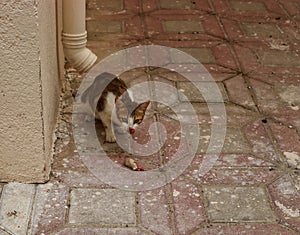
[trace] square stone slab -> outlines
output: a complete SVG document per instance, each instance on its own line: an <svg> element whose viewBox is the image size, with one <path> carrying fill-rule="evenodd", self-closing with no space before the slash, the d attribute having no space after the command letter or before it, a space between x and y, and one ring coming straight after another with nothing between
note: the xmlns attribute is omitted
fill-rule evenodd
<svg viewBox="0 0 300 235"><path fill-rule="evenodd" d="M179 93L179 99L180 101L201 102L205 102L222 103L228 101L228 99L225 88L223 83L216 83L220 93L222 94L219 97L219 93L215 92L215 83L213 82L178 82L177 85ZM200 92L197 88L198 86L201 87L201 93ZM202 94L202 93L206 96L205 98Z"/></svg>
<svg viewBox="0 0 300 235"><path fill-rule="evenodd" d="M194 146L198 146L197 153L206 153L207 151L211 153L218 153L220 145L221 137L219 136L222 132L215 132L214 134L215 136L213 140L211 140L211 130L209 126L205 125L199 125L200 137L199 139L195 138L195 131L197 127L193 125L185 126L187 133L188 131L187 137L190 145ZM240 129L235 127L227 126L226 130L226 134L224 142L222 146L222 153L248 153L250 150L249 144L247 142ZM209 143L211 148L208 150Z"/></svg>
<svg viewBox="0 0 300 235"><path fill-rule="evenodd" d="M87 29L90 34L109 33L119 33L123 32L123 25L124 23L120 21L107 21L103 22L95 21L87 21Z"/></svg>
<svg viewBox="0 0 300 235"><path fill-rule="evenodd" d="M261 37L266 38L270 37L277 38L281 38L282 36L282 35L277 25L273 24L255 23L241 23L241 26L246 35L252 37Z"/></svg>
<svg viewBox="0 0 300 235"><path fill-rule="evenodd" d="M209 48L177 48L177 49L182 51L193 57L201 63L205 64L216 63L215 57L211 49ZM187 56L183 56L175 51L172 51L172 49L170 55L172 63L178 63L182 64L195 63L195 60L193 59L189 60L188 58L187 60Z"/></svg>
<svg viewBox="0 0 300 235"><path fill-rule="evenodd" d="M71 192L70 210L69 219L69 224L88 224L121 225L128 224L133 225L136 223L135 208L135 194L131 192L123 191L115 189L84 189L80 188L78 189L73 189Z"/></svg>
<svg viewBox="0 0 300 235"><path fill-rule="evenodd" d="M271 50L267 50L265 51L258 51L257 54L262 65L273 67L300 67L300 58L297 52L293 51L289 51Z"/></svg>
<svg viewBox="0 0 300 235"><path fill-rule="evenodd" d="M199 32L203 32L203 28L200 21L189 21L177 20L174 20L170 21L163 21L163 27L165 32L182 33L188 33Z"/></svg>
<svg viewBox="0 0 300 235"><path fill-rule="evenodd" d="M255 2L249 1L245 2L239 1L230 1L230 4L233 10L239 11L252 12L265 12L267 11L265 6L263 2Z"/></svg>
<svg viewBox="0 0 300 235"><path fill-rule="evenodd" d="M275 222L276 219L268 201L268 198L263 188L259 187L250 187L218 186L208 186L204 188L204 193L208 201L207 210L208 215L211 222Z"/></svg>
<svg viewBox="0 0 300 235"><path fill-rule="evenodd" d="M27 228L30 218L31 210L35 192L35 185L31 184L9 183L4 186L0 200L0 227L6 230L11 232L12 234L25 235L27 234Z"/></svg>
<svg viewBox="0 0 300 235"><path fill-rule="evenodd" d="M123 9L124 5L123 0L112 0L114 1L108 0L103 0L99 1L93 0L88 0L86 1L87 5L87 9L90 10L104 10L119 11Z"/></svg>

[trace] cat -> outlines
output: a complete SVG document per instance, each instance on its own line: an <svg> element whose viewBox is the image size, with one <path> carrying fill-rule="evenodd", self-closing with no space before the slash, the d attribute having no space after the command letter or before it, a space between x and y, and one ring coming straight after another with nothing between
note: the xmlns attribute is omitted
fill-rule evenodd
<svg viewBox="0 0 300 235"><path fill-rule="evenodd" d="M101 121L104 127L106 136L105 138L106 142L112 143L116 141L115 133L114 131L134 133L137 126L142 123L147 109L151 101L147 101L139 104L134 101L132 92L128 88L125 82L111 73L102 73L95 78L91 86L82 93L81 100L82 102L87 103L90 108L96 107L93 117Z"/></svg>

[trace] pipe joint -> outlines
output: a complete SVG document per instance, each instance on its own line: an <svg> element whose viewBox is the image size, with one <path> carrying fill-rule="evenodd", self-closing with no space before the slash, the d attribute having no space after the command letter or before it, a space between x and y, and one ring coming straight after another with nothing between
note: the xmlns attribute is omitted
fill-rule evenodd
<svg viewBox="0 0 300 235"><path fill-rule="evenodd" d="M97 58L97 57L92 51L87 48L86 49L87 36L87 32L85 31L84 33L80 34L74 34L62 33L62 41L64 49L64 54L67 59L74 67L76 69L80 72L85 72L92 67L92 65L96 62Z"/></svg>

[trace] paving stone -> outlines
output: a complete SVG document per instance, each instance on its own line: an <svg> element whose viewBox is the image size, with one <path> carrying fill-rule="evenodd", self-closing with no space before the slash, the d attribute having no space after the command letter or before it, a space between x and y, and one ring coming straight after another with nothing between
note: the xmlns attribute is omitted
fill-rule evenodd
<svg viewBox="0 0 300 235"><path fill-rule="evenodd" d="M190 157L193 151L195 152L197 148L193 145L194 141L187 137L188 134L184 131L189 129L185 127L187 126L182 126L179 122L159 115L158 119L159 123L163 126L165 130L161 129L161 127L158 128L158 132L160 133L160 140L164 143L160 150L162 157L162 163L165 164L176 157L177 165L172 167L181 167L180 163L181 164L189 164L185 161L183 162L179 160L189 160L188 156ZM173 169L174 172L177 172L178 169ZM164 142L164 135L167 138Z"/></svg>
<svg viewBox="0 0 300 235"><path fill-rule="evenodd" d="M154 108L157 110L161 108L162 107L166 107L165 105L171 106L179 102L177 89L176 87L176 83L172 81L170 81L160 76L158 76L155 74L151 74L151 77L154 83L155 83L153 89L152 87L152 92L155 97L158 98L158 104L154 105ZM168 89L162 89L162 87L160 83L162 83L166 84Z"/></svg>
<svg viewBox="0 0 300 235"><path fill-rule="evenodd" d="M223 103L229 100L228 99L223 83L205 82L177 82L177 85L179 93L179 98L181 101L198 102L219 103L217 102ZM219 93L214 92L215 86L216 85L217 85L221 94L222 97L219 96ZM201 87L201 88L200 92L197 87ZM205 94L205 96L203 95L201 94ZM186 98L183 96L184 94Z"/></svg>
<svg viewBox="0 0 300 235"><path fill-rule="evenodd" d="M0 226L4 228L11 233L20 235L27 234L27 228L30 218L31 211L35 190L35 186L31 184L9 183L4 186L1 198L0 205Z"/></svg>
<svg viewBox="0 0 300 235"><path fill-rule="evenodd" d="M175 0L177 1L169 0L159 0L161 8L166 9L191 9L195 6L194 5L191 1L187 0L179 0L181 1Z"/></svg>
<svg viewBox="0 0 300 235"><path fill-rule="evenodd" d="M185 33L202 32L203 32L203 28L201 22L197 21L186 21L180 20L182 21L176 20L172 20L167 21L163 21L163 27L165 32Z"/></svg>
<svg viewBox="0 0 300 235"><path fill-rule="evenodd" d="M243 105L243 106L251 108L255 110L256 110L256 106L253 100L250 92L242 76L239 76L235 77L225 81L225 85L227 89L228 97L229 95L229 100L237 104Z"/></svg>
<svg viewBox="0 0 300 235"><path fill-rule="evenodd" d="M191 45L193 40L211 41L218 41L220 37L224 37L224 34L220 27L219 23L214 15L201 15L201 16L196 13L194 14L190 13L177 15L170 10L164 14L151 14L151 16L145 16L145 24L147 28L146 35L152 38L164 40L181 41L191 41Z"/></svg>
<svg viewBox="0 0 300 235"><path fill-rule="evenodd" d="M183 131L181 131L179 123L173 120L164 118L160 119L167 129L167 140L165 144L167 145L164 150L164 157L171 158L176 152L178 155L178 151L182 151L183 155L189 152L206 153L206 152L213 153L219 153L220 150L223 153L246 153L250 151L249 145L243 136L239 128L231 127L227 127L226 132L225 138L223 146L219 147L220 143L220 139L215 137L221 134L218 132L214 132L214 139L215 143L210 143L211 139L211 130L209 126L203 125L197 126L193 125L184 125ZM199 139L194 137L198 134L196 133L199 132ZM210 148L208 149L209 144Z"/></svg>
<svg viewBox="0 0 300 235"><path fill-rule="evenodd" d="M245 46L234 45L234 48L239 61L240 61L242 71L245 73L249 73L254 71L260 69L260 65L257 60L257 57L252 49L248 48Z"/></svg>
<svg viewBox="0 0 300 235"><path fill-rule="evenodd" d="M218 0L213 1L214 9L216 12L229 18L234 18L239 21L243 21L245 19L244 16L248 19L260 17L264 20L266 16L271 17L267 19L275 19L280 16L279 20L280 19L284 20L287 19L286 14L280 5L273 1L244 1L232 0L228 1Z"/></svg>
<svg viewBox="0 0 300 235"><path fill-rule="evenodd" d="M297 86L300 82L300 75L298 74L279 74L273 73L275 74L269 74L253 76L253 78L258 80L272 85L275 87L276 85L279 86L283 85L284 87L288 87L292 85Z"/></svg>
<svg viewBox="0 0 300 235"><path fill-rule="evenodd" d="M101 43L111 44L113 48L115 45L120 43L123 44L125 40L130 40L131 44L135 39L142 39L144 35L142 25L141 18L137 16L129 17L130 16L110 17L102 18L95 13L87 22L88 33L88 37L89 43L93 42L97 42L100 48ZM109 49L111 48L106 48Z"/></svg>
<svg viewBox="0 0 300 235"><path fill-rule="evenodd" d="M102 1L94 0L87 0L87 10L95 9L98 10L111 10L115 11L122 10L123 8L123 0L116 0L112 1L108 0L100 0Z"/></svg>
<svg viewBox="0 0 300 235"><path fill-rule="evenodd" d="M133 156L131 157L137 156L139 160L140 159L142 163L148 166L147 169L156 168L156 167L159 162L156 161L159 159L159 151L161 146L160 141L160 134L155 123L157 122L152 117L148 119L147 118L142 121L144 122L140 124L136 129L135 133L130 136L134 139L131 143L130 149ZM152 157L153 158L153 162L151 162ZM127 154L127 156L129 155L130 156L131 154Z"/></svg>
<svg viewBox="0 0 300 235"><path fill-rule="evenodd" d="M141 225L149 230L161 235L169 235L173 234L172 232L170 215L170 211L168 203L167 196L163 188L159 189L139 193L139 199L140 221Z"/></svg>
<svg viewBox="0 0 300 235"><path fill-rule="evenodd" d="M284 157L289 165L290 166L295 168L300 169L300 140L298 135L296 129L292 129L287 126L282 125L272 122L270 122L270 127L278 145L282 152Z"/></svg>
<svg viewBox="0 0 300 235"><path fill-rule="evenodd" d="M86 115L84 112L73 115L73 130L75 138L75 142L76 152L84 156L88 156L91 154L97 155L112 154L116 154L125 153L130 143L126 137L122 139L120 138L117 140L122 141L122 146L127 146L127 148L122 148L116 143L105 143L105 135L104 128L100 120L90 121L85 121ZM81 112L80 106L77 106L75 112ZM72 145L72 141L68 144Z"/></svg>
<svg viewBox="0 0 300 235"><path fill-rule="evenodd" d="M203 12L207 12L212 11L212 7L207 0L199 1L189 1L185 0L181 1L182 0L176 1L164 0L160 1L146 0L143 3L142 7L143 12L149 13L160 14L166 14L164 15L173 14L180 15L190 13L190 15L195 13L197 13L202 10Z"/></svg>
<svg viewBox="0 0 300 235"><path fill-rule="evenodd" d="M113 189L86 189L82 188L80 189L73 189L71 192L70 210L69 219L69 223L78 225L83 224L99 224L122 225L133 225L136 223L135 208L135 193L129 192Z"/></svg>
<svg viewBox="0 0 300 235"><path fill-rule="evenodd" d="M56 183L58 182L63 184L69 187L89 187L106 188L109 186L108 185L101 181L86 167L85 168L67 169L53 169L51 182Z"/></svg>
<svg viewBox="0 0 300 235"><path fill-rule="evenodd" d="M210 228L206 228L196 231L198 232L193 233L193 235L207 235L224 234L228 235L233 234L251 235L260 234L271 235L275 234L282 235L296 235L297 233L281 226L276 224L262 224L250 223L252 224L244 225L212 225L208 227Z"/></svg>
<svg viewBox="0 0 300 235"><path fill-rule="evenodd" d="M259 74L259 75L266 74L270 75L275 74L280 74L284 75L293 74L299 74L300 72L299 60L298 58L297 49L293 43L288 43L285 41L278 41L272 38L269 43L248 42L232 46L235 48L236 54L239 59L242 69L244 73Z"/></svg>
<svg viewBox="0 0 300 235"><path fill-rule="evenodd" d="M232 126L243 126L248 123L252 120L256 118L258 115L258 113L256 112L251 111L248 109L241 108L240 106L236 105L234 105L226 104L226 113L227 125ZM214 107L211 103L210 106ZM218 124L218 120L216 120L217 122Z"/></svg>
<svg viewBox="0 0 300 235"><path fill-rule="evenodd" d="M215 168L243 168L250 167L248 168L261 167L274 167L274 164L271 163L257 157L251 154L248 154L244 153L242 154L222 154L218 155L214 154L210 154L207 156L216 157L217 157L217 160L214 165ZM204 154L198 154L194 157L193 162L193 167L196 166L195 168L201 164L203 160L204 156Z"/></svg>
<svg viewBox="0 0 300 235"><path fill-rule="evenodd" d="M280 103L280 97L275 93L274 88L273 86L259 81L253 80L251 78L250 82L255 93L258 105L263 111L268 112L276 113L281 112L277 109L281 106Z"/></svg>
<svg viewBox="0 0 300 235"><path fill-rule="evenodd" d="M299 55L297 52L291 51L284 51L274 50L271 50L267 51L258 51L257 54L261 63L262 64L266 66L291 67L300 67L300 62Z"/></svg>
<svg viewBox="0 0 300 235"><path fill-rule="evenodd" d="M68 188L62 184L56 184L48 183L46 184L42 184L37 186L37 188L31 221L31 227L29 230L29 234L50 234L62 228L65 224L67 208L68 208L67 204L69 193L69 188Z"/></svg>
<svg viewBox="0 0 300 235"><path fill-rule="evenodd" d="M221 124L220 120L223 121L225 119L228 126L239 126L241 127L252 121L253 121L259 117L258 113L245 109L240 106L231 104L226 104L225 108L226 110L226 117L221 114L220 112L216 115L210 112L206 103L192 103L194 111L190 110L186 104L183 102L171 107L176 111L177 115L172 111L170 107L161 107L160 114L167 116L172 119L179 120L178 114L179 115L183 123L187 122L188 124L191 118L190 116L196 113L198 120L199 125ZM220 104L214 103L209 103L210 108L218 111L220 108Z"/></svg>
<svg viewBox="0 0 300 235"><path fill-rule="evenodd" d="M282 37L282 34L279 29L277 25L273 24L257 23L242 23L241 26L247 36L256 37L262 37L267 38L271 37L274 38L278 38Z"/></svg>
<svg viewBox="0 0 300 235"><path fill-rule="evenodd" d="M117 21L87 21L87 30L89 33L90 34L109 33L119 33L123 32L123 22Z"/></svg>
<svg viewBox="0 0 300 235"><path fill-rule="evenodd" d="M212 222L275 222L275 216L272 211L268 201L268 198L263 188L257 187L236 187L232 186L228 187L224 186L212 186L208 187L204 187L204 194L208 201L207 208L207 212L209 216L209 220Z"/></svg>
<svg viewBox="0 0 300 235"><path fill-rule="evenodd" d="M272 198L276 213L280 219L281 224L283 224L299 232L300 232L300 207L299 203L300 197L299 192L294 185L290 176L289 175L285 175L268 186L269 191Z"/></svg>
<svg viewBox="0 0 300 235"><path fill-rule="evenodd" d="M216 59L216 64L217 64L230 70L231 70L232 73L239 71L240 69L236 62L230 45L225 43L216 46L212 48L212 50Z"/></svg>
<svg viewBox="0 0 300 235"><path fill-rule="evenodd" d="M252 79L250 81L253 89L255 93L258 106L263 112L268 114L274 117L278 120L287 125L291 125L300 128L300 123L299 121L300 115L298 110L300 106L299 99L300 101L299 93L300 87L293 85L272 85L268 84Z"/></svg>
<svg viewBox="0 0 300 235"><path fill-rule="evenodd" d="M226 79L233 77L236 73L223 73L225 74L215 73L206 71L191 73L193 72L184 72L180 73L174 72L164 68L159 68L150 72L152 77L159 79L157 80L161 79L168 80L173 82L186 81L207 81L207 82L211 81L220 82Z"/></svg>
<svg viewBox="0 0 300 235"><path fill-rule="evenodd" d="M180 50L192 56L196 59L201 63L207 64L210 63L215 63L215 58L211 49L209 48L177 48ZM172 62L177 63L188 63L195 62L192 60L187 60L180 55L179 55L175 52L170 55L171 57Z"/></svg>
<svg viewBox="0 0 300 235"><path fill-rule="evenodd" d="M299 19L300 5L298 1L297 0L293 0L289 1L280 0L280 2L291 16L297 18L295 19Z"/></svg>
<svg viewBox="0 0 300 235"><path fill-rule="evenodd" d="M144 37L144 28L142 18L138 16L134 16L134 17L127 19L124 26L124 32L125 32L120 38L121 40L125 38L127 38L132 41L134 41L133 38L136 39L143 39Z"/></svg>
<svg viewBox="0 0 300 235"><path fill-rule="evenodd" d="M226 135L224 144L222 149L222 153L246 153L250 151L249 146L247 142L241 132L239 128L231 127L227 126L226 131ZM210 127L202 125L200 127L200 137L198 149L197 153L205 153L207 150L209 142L210 144L211 135L211 131ZM214 153L215 149L216 148L212 147L211 146L210 153Z"/></svg>
<svg viewBox="0 0 300 235"><path fill-rule="evenodd" d="M131 69L133 70L126 71L119 75L119 76L122 80L126 82L126 84L129 84L129 88L130 87L137 84L142 82L146 82L149 81L149 77L147 74L147 68L145 67L140 67L142 68Z"/></svg>
<svg viewBox="0 0 300 235"><path fill-rule="evenodd" d="M142 8L140 4L138 3L140 3L139 0L133 0L131 1L124 1L124 7L128 13L137 13L141 12ZM122 12L123 11L119 12L122 13Z"/></svg>
<svg viewBox="0 0 300 235"><path fill-rule="evenodd" d="M280 162L280 159L274 148L273 144L268 136L262 121L260 120L259 120L244 127L244 133L246 137L250 143L253 153L260 157L266 161L276 162Z"/></svg>
<svg viewBox="0 0 300 235"><path fill-rule="evenodd" d="M196 182L200 185L222 184L251 185L271 182L282 173L276 169L276 165L270 163L250 154L196 154L190 167L186 170L185 175L190 178Z"/></svg>
<svg viewBox="0 0 300 235"><path fill-rule="evenodd" d="M255 12L266 12L267 10L263 2L254 2L233 1L229 1L231 8L237 11Z"/></svg>
<svg viewBox="0 0 300 235"><path fill-rule="evenodd" d="M242 168L227 166L229 167L215 167L210 163L203 163L202 167L202 162L198 165L193 165L193 168L189 169L186 174L190 178L194 180L199 184L203 185L220 184L233 184L246 186L249 185L254 185L264 183L268 183L279 177L281 172L271 167L265 168L258 168L254 167ZM204 165L206 168L202 169ZM205 171L208 171L205 175ZM200 168L201 166L201 172L199 168Z"/></svg>
<svg viewBox="0 0 300 235"><path fill-rule="evenodd" d="M65 228L65 229L55 234L60 235L71 235L69 234L76 235L86 234L91 235L129 235L127 234L134 235L146 235L150 233L148 233L136 228Z"/></svg>
<svg viewBox="0 0 300 235"><path fill-rule="evenodd" d="M52 167L54 169L60 169L64 168L67 169L84 168L85 166L80 157L78 154L79 153L74 153L74 150L76 149L69 147L65 147L61 152L56 154L54 157L54 159Z"/></svg>
<svg viewBox="0 0 300 235"><path fill-rule="evenodd" d="M190 234L194 231L204 223L206 218L200 190L194 185L189 181L182 177L178 177L175 181L172 182L172 193L174 204L175 210L176 226L178 230L179 234Z"/></svg>
<svg viewBox="0 0 300 235"><path fill-rule="evenodd" d="M191 41L183 40L153 40L152 43L173 48L178 48L176 49L181 50L194 57L196 59L188 58L187 56L183 56L182 53L178 53L177 50L170 50L170 54L171 62L169 66L172 66L172 70L176 68L176 71L186 73L196 73L198 72L203 73L204 71L216 74L236 74L238 69L239 69L236 62L229 44L225 43L220 43L219 41L195 40ZM203 66L199 66L199 62L202 63Z"/></svg>
<svg viewBox="0 0 300 235"><path fill-rule="evenodd" d="M261 16L254 17L251 21L242 19L237 15L236 18L232 17L228 18L222 18L221 21L228 36L232 40L236 40L240 42L252 42L259 43L263 42L270 46L271 48L285 50L290 47L295 39L295 35L290 25L285 23L285 21L279 21L274 20L268 21L263 20ZM277 18L271 16L269 18Z"/></svg>

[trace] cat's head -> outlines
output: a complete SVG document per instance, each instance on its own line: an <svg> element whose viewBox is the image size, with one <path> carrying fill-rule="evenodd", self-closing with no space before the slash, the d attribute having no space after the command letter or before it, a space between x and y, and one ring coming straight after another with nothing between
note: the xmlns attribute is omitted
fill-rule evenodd
<svg viewBox="0 0 300 235"><path fill-rule="evenodd" d="M122 133L123 132L125 131L131 133L129 134L134 134L135 130L142 122L145 116L146 111L151 101L147 101L139 104L131 100L124 102L121 101L123 100L116 100L116 107L117 117L122 125L118 128L121 128Z"/></svg>

